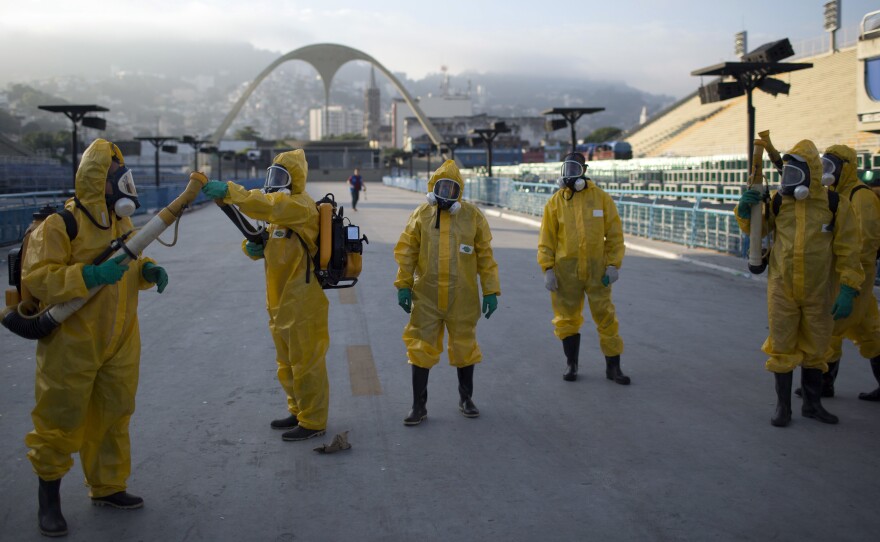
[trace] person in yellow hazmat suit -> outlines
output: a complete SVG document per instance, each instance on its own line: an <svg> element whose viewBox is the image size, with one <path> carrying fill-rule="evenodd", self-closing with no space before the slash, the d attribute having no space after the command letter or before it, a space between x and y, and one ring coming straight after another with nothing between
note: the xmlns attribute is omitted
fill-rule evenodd
<svg viewBox="0 0 880 542"><path fill-rule="evenodd" d="M97 138L85 151L75 177L75 196L65 203L66 214L73 217L75 236L60 213L51 215L32 232L22 266L22 283L44 305L60 304L86 295L91 288L103 286L92 299L48 336L38 341L33 430L25 438L28 456L39 479L39 530L46 536L63 536L68 529L60 507L60 481L73 465L72 454L78 451L93 504L128 509L143 507L143 498L125 492L131 469L129 422L134 411L141 350L137 309L139 291L157 284L160 294L168 283L167 273L152 260L143 256L122 265L123 255L98 263L93 262L109 248L110 242L135 229L129 217L139 205L135 184L117 145Z"/></svg>
<svg viewBox="0 0 880 542"><path fill-rule="evenodd" d="M829 192L822 185L822 166L818 151L812 141L802 139L785 156L779 191L771 199L766 231L773 235L773 245L769 257L768 284L768 307L769 335L761 348L769 357L765 367L774 374L777 405L770 424L781 428L791 421L791 397L792 373L796 367L801 366L803 394L802 415L826 423L838 423L838 418L826 410L821 403L822 374L829 369L825 359L834 322L849 315L863 280L863 271L859 257L861 248L857 224L847 200ZM734 212L742 232L749 233L751 205L761 202L761 193L748 189L741 197ZM839 291L833 291L834 281L839 281Z"/></svg>
<svg viewBox="0 0 880 542"><path fill-rule="evenodd" d="M315 202L305 191L308 169L304 150L298 149L277 155L268 169L264 188L249 191L234 182L209 181L203 189L203 193L226 204L235 204L247 217L267 223L268 239L264 245L247 241L242 242L242 251L253 260L263 259L265 265L269 326L276 350L277 377L287 396L289 416L271 421L272 429L284 430L282 440L299 441L325 434L328 416L329 390L325 358L329 346L328 317L328 301L321 286L312 274L311 259L316 252L319 229L318 211Z"/></svg>
<svg viewBox="0 0 880 542"><path fill-rule="evenodd" d="M878 250L880 246L880 200L867 185L859 180L857 172L857 159L855 150L845 145L833 145L827 149L822 157L823 173L822 182L843 199L849 201L857 224L861 243L859 256L864 274L864 278L853 304L852 312L848 317L835 320L828 352L825 358L829 370L823 375L822 397L833 397L835 380L839 370L843 339L851 339L863 357L869 360L875 378L880 385L880 315L873 290ZM859 394L860 399L871 401L880 401L880 386L873 391ZM797 389L796 395L802 396L802 389Z"/></svg>
<svg viewBox="0 0 880 542"><path fill-rule="evenodd" d="M412 370L413 408L403 422L407 425L417 425L427 418L427 389L429 370L438 363L442 350L444 324L449 335L447 346L450 364L456 367L459 385L459 410L466 417L478 417L480 412L472 401L474 365L483 359L476 340L476 327L481 311L477 279L479 275L483 298L482 311L488 319L496 309L500 288L497 265L491 247L491 234L487 220L477 207L461 200L463 183L455 161L447 160L433 174L428 183L427 203L420 205L412 214L394 249L395 258L399 267L394 285L398 290L398 304L411 316L402 336Z"/></svg>
<svg viewBox="0 0 880 542"><path fill-rule="evenodd" d="M586 175L586 163L583 154L574 152L564 156L561 175L557 182L560 188L545 205L540 231L537 259L544 276L546 288L550 291L555 335L562 341L567 366L562 378L567 381L577 380L583 308L585 294L598 332L600 348L606 360L606 378L622 385L630 385L630 379L620 369L620 356L623 351L623 342L618 332L618 322L611 296L613 283L617 280L625 249L621 223L614 201Z"/></svg>

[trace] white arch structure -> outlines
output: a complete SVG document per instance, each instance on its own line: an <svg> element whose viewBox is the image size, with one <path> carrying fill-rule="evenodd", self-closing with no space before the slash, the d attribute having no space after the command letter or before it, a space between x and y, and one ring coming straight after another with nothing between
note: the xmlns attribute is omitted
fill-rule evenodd
<svg viewBox="0 0 880 542"><path fill-rule="evenodd" d="M217 145L247 100L259 84L274 70L280 65L290 60L302 60L312 65L318 72L323 82L325 94L325 104L329 105L330 86L333 78L341 66L351 61L362 60L370 63L388 78L412 110L420 123L434 144L441 148L443 140L436 128L418 106L416 102L396 77L380 63L366 53L343 45L327 43L306 46L290 52L280 57L263 70L251 83L215 132L211 138L211 144Z"/></svg>

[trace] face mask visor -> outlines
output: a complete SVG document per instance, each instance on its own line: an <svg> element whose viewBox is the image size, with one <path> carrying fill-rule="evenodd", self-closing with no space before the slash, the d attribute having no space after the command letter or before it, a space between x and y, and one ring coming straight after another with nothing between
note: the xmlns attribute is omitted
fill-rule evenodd
<svg viewBox="0 0 880 542"><path fill-rule="evenodd" d="M795 155L785 155L783 158L785 162L783 169L780 187L780 192L784 195L792 195L798 186L803 186L808 187L810 176L809 168L805 161L800 157Z"/></svg>
<svg viewBox="0 0 880 542"><path fill-rule="evenodd" d="M586 166L574 160L567 160L562 163L560 175L563 179L573 179L580 178L586 174Z"/></svg>
<svg viewBox="0 0 880 542"><path fill-rule="evenodd" d="M266 178L264 188L264 192L269 193L278 191L284 189L289 188L291 184L291 178L289 172L283 166L275 165L271 165L267 170Z"/></svg>
<svg viewBox="0 0 880 542"><path fill-rule="evenodd" d="M844 162L837 156L830 154L826 154L822 156L823 176L822 175L823 185L828 186L836 184L839 180Z"/></svg>
<svg viewBox="0 0 880 542"><path fill-rule="evenodd" d="M446 178L436 180L432 191L438 202L438 204L447 208L458 200L461 194L461 187L456 181Z"/></svg>
<svg viewBox="0 0 880 542"><path fill-rule="evenodd" d="M116 181L116 187L119 193L130 198L136 198L138 194L136 188L133 178L133 174L128 168L123 166L118 169L116 173L117 180Z"/></svg>

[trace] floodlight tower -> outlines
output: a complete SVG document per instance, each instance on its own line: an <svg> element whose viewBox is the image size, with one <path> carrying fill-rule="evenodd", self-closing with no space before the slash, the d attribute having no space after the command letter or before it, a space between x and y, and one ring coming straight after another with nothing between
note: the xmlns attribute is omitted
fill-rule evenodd
<svg viewBox="0 0 880 542"><path fill-rule="evenodd" d="M48 111L65 114L73 123L71 151L72 151L72 170L74 183L78 166L78 148L77 127L80 122L86 127L102 130L106 129L106 120L102 118L92 116L87 118L86 114L93 112L106 112L110 109L96 105L41 105L37 108Z"/></svg>
<svg viewBox="0 0 880 542"><path fill-rule="evenodd" d="M545 122L545 130L549 132L555 131L563 128L568 124L570 128L571 138L571 152L576 152L576 143L577 145L575 125L581 116L606 110L601 107L599 108L554 108L543 111L542 115L561 115L564 119L547 119Z"/></svg>
<svg viewBox="0 0 880 542"><path fill-rule="evenodd" d="M748 163L751 165L755 130L755 110L752 100L752 91L757 88L774 96L781 94L788 94L791 85L770 76L810 68L814 65L807 63L783 63L779 61L794 55L789 39L784 39L767 43L742 57L743 62L726 62L693 71L692 76L717 76L718 78L699 89L701 104L722 101L747 94L747 137ZM724 77L730 77L734 81L724 82Z"/></svg>
<svg viewBox="0 0 880 542"><path fill-rule="evenodd" d="M135 140L142 141L149 141L155 148L155 186L160 187L160 161L159 156L161 151L173 154L177 152L177 145L164 145L166 141L174 140L174 137L166 136L144 136L142 137L136 137Z"/></svg>
<svg viewBox="0 0 880 542"><path fill-rule="evenodd" d="M490 128L471 129L468 133L479 137L487 146L487 173L489 177L492 177L492 170L493 156L492 152L494 139L501 133L507 133L511 132L511 128L507 127L506 122L500 121L491 123Z"/></svg>
<svg viewBox="0 0 880 542"><path fill-rule="evenodd" d="M193 171L198 171L198 155L203 144L211 142L205 138L205 140L199 139L196 137L188 135L183 135L179 141L192 147L194 152L194 166Z"/></svg>

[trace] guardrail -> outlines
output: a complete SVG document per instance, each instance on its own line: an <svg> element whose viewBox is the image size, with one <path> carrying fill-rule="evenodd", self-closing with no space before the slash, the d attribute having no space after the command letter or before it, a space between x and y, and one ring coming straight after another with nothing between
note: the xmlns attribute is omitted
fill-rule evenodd
<svg viewBox="0 0 880 542"><path fill-rule="evenodd" d="M34 192L15 194L0 194L0 245L16 243L21 240L27 228L33 220L33 214L46 205L51 205L59 209L68 198L72 197L71 191L61 191ZM158 187L148 186L138 188L138 195L141 207L135 212L135 216L153 214L166 206L178 196L184 189L187 183L181 182ZM263 179L246 179L235 181L249 189L263 187ZM204 195L199 194L192 206L200 205L209 201Z"/></svg>
<svg viewBox="0 0 880 542"><path fill-rule="evenodd" d="M606 190L616 202L625 233L684 245L690 247L700 247L743 256L746 252L746 236L741 233L732 211L732 205L740 196L734 195L636 190ZM523 182L503 178L474 177L465 179L463 194L464 199L478 203L496 206L536 216L542 216L544 205L557 189L556 184ZM427 192L427 178L383 177L384 184L414 191Z"/></svg>

